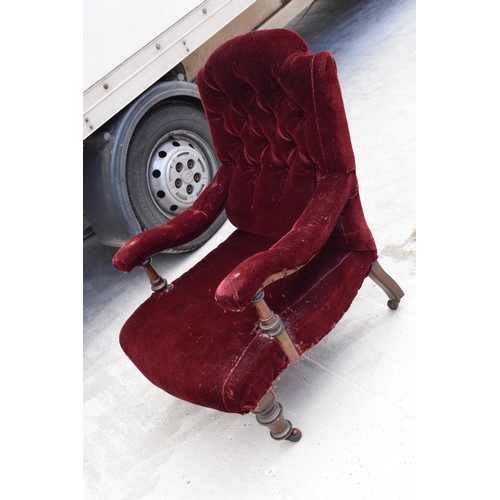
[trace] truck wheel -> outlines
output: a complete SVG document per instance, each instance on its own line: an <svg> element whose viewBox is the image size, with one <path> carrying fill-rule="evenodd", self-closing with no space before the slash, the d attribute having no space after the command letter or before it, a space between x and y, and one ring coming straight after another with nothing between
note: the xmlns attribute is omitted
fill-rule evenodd
<svg viewBox="0 0 500 500"><path fill-rule="evenodd" d="M207 120L203 112L199 107L184 101L161 101L147 112L138 123L130 142L126 162L126 179L129 198L137 218L143 230L162 224L189 208L213 178L220 165L214 151ZM196 249L207 241L219 228L226 219L224 211L206 232L188 244L169 251L184 252Z"/></svg>

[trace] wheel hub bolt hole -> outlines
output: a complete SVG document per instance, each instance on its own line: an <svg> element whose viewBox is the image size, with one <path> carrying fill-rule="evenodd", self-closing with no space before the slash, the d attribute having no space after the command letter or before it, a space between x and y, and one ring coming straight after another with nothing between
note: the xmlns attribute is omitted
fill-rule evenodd
<svg viewBox="0 0 500 500"><path fill-rule="evenodd" d="M155 178L159 178L161 175L161 171L156 169L152 172L153 177Z"/></svg>
<svg viewBox="0 0 500 500"><path fill-rule="evenodd" d="M194 181L197 182L199 182L201 179L201 174L199 173L195 173L194 177Z"/></svg>
<svg viewBox="0 0 500 500"><path fill-rule="evenodd" d="M181 179L176 179L175 182L175 186L176 188L180 188L182 184L182 183Z"/></svg>
<svg viewBox="0 0 500 500"><path fill-rule="evenodd" d="M191 158L189 161L188 159L187 165L189 169L192 169L194 166L194 162Z"/></svg>
<svg viewBox="0 0 500 500"><path fill-rule="evenodd" d="M175 168L177 172L181 172L182 168L183 168L183 164L180 162L178 162L175 167Z"/></svg>
<svg viewBox="0 0 500 500"><path fill-rule="evenodd" d="M188 194L192 194L193 190L194 190L192 185L188 185L186 189L186 191Z"/></svg>

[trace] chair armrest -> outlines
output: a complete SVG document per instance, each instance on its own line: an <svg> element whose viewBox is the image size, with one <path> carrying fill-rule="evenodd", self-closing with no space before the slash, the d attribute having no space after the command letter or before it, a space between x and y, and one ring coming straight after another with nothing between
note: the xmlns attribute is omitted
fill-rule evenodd
<svg viewBox="0 0 500 500"><path fill-rule="evenodd" d="M257 292L269 284L294 272L309 262L321 249L328 239L346 204L348 199L357 187L357 182L354 174L337 174L324 177L319 183L310 202L291 230L267 251L258 253L247 259L235 268L220 284L216 291L215 298L220 307L234 311L241 311L248 305Z"/></svg>
<svg viewBox="0 0 500 500"><path fill-rule="evenodd" d="M205 188L190 208L163 224L140 233L132 238L120 248L113 258L113 264L115 268L123 272L129 272L155 254L188 243L203 233L215 220L223 209L226 201L229 183L232 172L230 168L223 165L219 169L211 183Z"/></svg>

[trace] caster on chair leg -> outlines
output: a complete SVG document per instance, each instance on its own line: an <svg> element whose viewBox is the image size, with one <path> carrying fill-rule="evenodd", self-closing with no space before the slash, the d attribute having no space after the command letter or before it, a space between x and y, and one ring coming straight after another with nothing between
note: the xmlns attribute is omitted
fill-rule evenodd
<svg viewBox="0 0 500 500"><path fill-rule="evenodd" d="M301 430L293 427L290 421L284 418L282 405L279 402L275 401L274 393L270 390L264 397L258 407L254 410L258 423L267 427L270 431L270 436L275 440L287 440L292 442L296 442L300 440L302 436Z"/></svg>
<svg viewBox="0 0 500 500"><path fill-rule="evenodd" d="M400 302L400 300L390 299L387 303L388 307L392 310L396 310L397 309Z"/></svg>
<svg viewBox="0 0 500 500"><path fill-rule="evenodd" d="M286 439L289 441L293 442L297 442L301 439L302 435L301 431L297 428L293 428L291 433Z"/></svg>
<svg viewBox="0 0 500 500"><path fill-rule="evenodd" d="M297 442L301 439L302 435L301 431L297 428L292 427L291 421L285 420L285 424L286 426L284 431L280 433L276 433L272 431L270 433L271 437L275 440L286 440L292 442ZM281 406L280 403L276 403Z"/></svg>

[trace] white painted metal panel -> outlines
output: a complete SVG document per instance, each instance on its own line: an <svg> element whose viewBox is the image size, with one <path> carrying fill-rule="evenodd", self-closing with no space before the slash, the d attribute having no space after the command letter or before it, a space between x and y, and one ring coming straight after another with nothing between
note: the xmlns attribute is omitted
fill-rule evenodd
<svg viewBox="0 0 500 500"><path fill-rule="evenodd" d="M207 0L83 0L83 90L86 90L163 32L179 21L197 7L203 5Z"/></svg>
<svg viewBox="0 0 500 500"><path fill-rule="evenodd" d="M83 139L87 136L166 73L238 15L256 1L254 0L206 0L176 23L151 40L143 47L124 61L84 92L83 107L84 116L83 127ZM135 31L128 35L135 38Z"/></svg>

